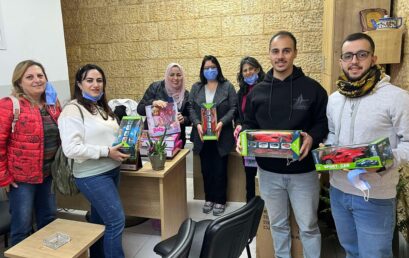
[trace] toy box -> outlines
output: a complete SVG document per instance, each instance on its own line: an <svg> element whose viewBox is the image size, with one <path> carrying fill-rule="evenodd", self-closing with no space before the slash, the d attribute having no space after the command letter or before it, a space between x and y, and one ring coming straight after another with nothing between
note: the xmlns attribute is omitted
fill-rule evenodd
<svg viewBox="0 0 409 258"><path fill-rule="evenodd" d="M146 106L146 117L150 136L162 136L166 128L166 134L170 134L179 133L181 130L179 122L177 119L178 110L177 109L177 104L173 102L173 103L169 102L165 108L161 108L152 106L153 105Z"/></svg>
<svg viewBox="0 0 409 258"><path fill-rule="evenodd" d="M175 133L177 134L166 135L164 139L165 143L166 141L166 147L169 148L174 148L180 138L180 133ZM141 138L141 143L142 147L147 147L148 145L147 131L145 129L142 133ZM156 141L159 140L160 137L151 137L151 139Z"/></svg>
<svg viewBox="0 0 409 258"><path fill-rule="evenodd" d="M240 141L242 148L242 155L245 156L266 157L279 158L285 158L297 160L300 156L301 140L300 130L290 130L286 131L280 130L246 130L240 133Z"/></svg>
<svg viewBox="0 0 409 258"><path fill-rule="evenodd" d="M364 144L343 146L328 146L319 148L312 151L316 169L318 171L349 169L362 168L389 168L393 163L393 155L389 140L388 138L382 138L368 144Z"/></svg>
<svg viewBox="0 0 409 258"><path fill-rule="evenodd" d="M201 116L203 135L203 140L217 140L218 138L215 131L217 124L217 113L216 108L214 103L202 103L203 107L201 109Z"/></svg>
<svg viewBox="0 0 409 258"><path fill-rule="evenodd" d="M138 162L139 158L138 155L138 147L141 133L143 125L142 118L139 116L124 116L121 121L118 136L116 142L112 145L116 145L122 142L123 146L120 149L121 152L128 154L130 154L130 158L123 162L120 169L131 170L138 170L141 166L140 162Z"/></svg>

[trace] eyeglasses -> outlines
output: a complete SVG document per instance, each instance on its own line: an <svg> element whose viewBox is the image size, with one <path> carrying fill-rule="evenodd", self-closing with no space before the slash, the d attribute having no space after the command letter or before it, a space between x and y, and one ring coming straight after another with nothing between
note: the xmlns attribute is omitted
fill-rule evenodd
<svg viewBox="0 0 409 258"><path fill-rule="evenodd" d="M342 61L347 62L348 62L352 61L354 56L360 61L366 60L369 56L372 53L369 51L361 50L355 53L349 52L347 52L341 55L341 57Z"/></svg>

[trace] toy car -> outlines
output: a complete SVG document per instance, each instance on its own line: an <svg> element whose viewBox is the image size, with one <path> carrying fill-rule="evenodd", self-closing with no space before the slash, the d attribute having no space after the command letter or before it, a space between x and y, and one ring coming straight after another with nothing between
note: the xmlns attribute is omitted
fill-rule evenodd
<svg viewBox="0 0 409 258"><path fill-rule="evenodd" d="M376 160L362 160L364 161L360 161L356 163L356 166L359 167L363 167L378 166L379 164L380 163Z"/></svg>
<svg viewBox="0 0 409 258"><path fill-rule="evenodd" d="M332 152L326 155L321 158L321 161L326 164L343 163L347 163L356 161L357 160L366 156L367 147L360 147L358 148L339 148Z"/></svg>

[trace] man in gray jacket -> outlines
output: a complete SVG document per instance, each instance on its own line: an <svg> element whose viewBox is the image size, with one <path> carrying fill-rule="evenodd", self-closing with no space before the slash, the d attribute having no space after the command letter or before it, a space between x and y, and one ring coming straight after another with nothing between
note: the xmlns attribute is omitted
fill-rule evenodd
<svg viewBox="0 0 409 258"><path fill-rule="evenodd" d="M327 108L327 114L330 131L326 143L340 146L354 144L368 143L382 137L389 137L394 156L394 166L380 173L370 169L365 173L359 175L359 181L364 184L354 184L348 180L346 172L340 171L331 172L331 189L330 193L332 213L335 221L339 241L347 253L347 258L392 257L392 241L395 224L396 206L395 202L396 188L398 181L398 165L409 160L409 96L408 92L391 84L389 76L385 74L382 68L376 64L377 57L374 55L375 47L373 40L367 35L362 33L349 34L343 42L340 61L342 72L337 82L338 90L330 96Z"/></svg>

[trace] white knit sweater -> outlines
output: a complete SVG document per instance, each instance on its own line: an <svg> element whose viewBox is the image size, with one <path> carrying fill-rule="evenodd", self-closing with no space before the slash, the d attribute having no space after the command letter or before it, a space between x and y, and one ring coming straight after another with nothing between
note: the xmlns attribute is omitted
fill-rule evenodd
<svg viewBox="0 0 409 258"><path fill-rule="evenodd" d="M74 105L67 104L64 108L58 120L58 123L63 151L66 156L75 160L73 169L75 177L80 178L101 174L119 166L120 162L114 160L108 157L108 147L112 146L116 138L119 127L116 120L111 118L105 121L99 113L94 115L87 111L83 106L78 104L83 112L84 118L83 122L78 108ZM77 103L75 100L69 103Z"/></svg>

